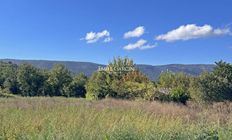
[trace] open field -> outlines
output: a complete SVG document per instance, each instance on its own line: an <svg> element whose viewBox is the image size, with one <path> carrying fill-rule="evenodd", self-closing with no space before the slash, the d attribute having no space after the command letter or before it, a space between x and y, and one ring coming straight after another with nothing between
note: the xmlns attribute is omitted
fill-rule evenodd
<svg viewBox="0 0 232 140"><path fill-rule="evenodd" d="M135 139L139 140L148 139L162 139L166 140L171 139L200 139L210 139L214 140L219 139L228 140L232 139L232 103L218 103L213 105L201 107L196 105L190 104L186 106L169 103L150 102L140 101L127 101L108 99L97 101L87 101L83 99L65 98L33 97L35 98L0 98L0 139L57 139L55 140L64 139L76 139L80 140L97 139L102 140L121 139L123 140L128 139L132 140Z"/></svg>

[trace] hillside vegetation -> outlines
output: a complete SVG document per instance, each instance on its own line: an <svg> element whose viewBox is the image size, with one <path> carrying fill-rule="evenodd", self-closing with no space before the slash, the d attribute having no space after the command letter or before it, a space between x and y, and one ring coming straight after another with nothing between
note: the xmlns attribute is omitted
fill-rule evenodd
<svg viewBox="0 0 232 140"><path fill-rule="evenodd" d="M30 64L17 65L9 62L10 63L0 62L0 95L9 94L23 96L53 96L76 97L86 98L89 100L94 100L103 99L107 97L132 100L140 99L152 101L156 100L166 102L177 102L185 104L189 100L197 102L211 102L232 101L232 65L223 61L217 62L213 72L205 72L198 76L193 76L183 73L176 73L172 71L166 71L161 73L157 81L152 81L136 67L136 65L131 59L125 58L115 58L114 60L100 70L94 72L89 78L82 73L78 74L73 74L63 65L55 65L51 70L39 69Z"/></svg>
<svg viewBox="0 0 232 140"><path fill-rule="evenodd" d="M11 62L18 65L25 64L30 64L38 68L42 69L51 70L55 65L60 64L65 66L70 72L78 74L79 73L83 73L88 77L92 75L95 71L97 71L99 66L101 67L105 67L106 65L99 64L88 62L84 62L64 61L59 61L39 60L26 60L8 59L0 59L0 61L5 62ZM204 64L185 64L187 65L179 64L174 64L166 65L154 66L150 65L136 64L136 67L150 79L153 80L157 80L160 74L164 71L170 70L176 73L182 72L191 75L195 75L195 76L199 75L203 72L207 71L208 72L212 71L215 66L216 65Z"/></svg>

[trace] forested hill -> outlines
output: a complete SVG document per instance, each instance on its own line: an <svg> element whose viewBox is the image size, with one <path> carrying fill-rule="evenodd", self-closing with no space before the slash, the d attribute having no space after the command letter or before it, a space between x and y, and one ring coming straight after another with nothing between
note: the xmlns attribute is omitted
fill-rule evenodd
<svg viewBox="0 0 232 140"><path fill-rule="evenodd" d="M105 65L88 62L84 62L64 61L58 61L38 60L25 60L7 59L0 59L0 61L8 62L10 61L11 62L20 65L18 64L28 63L33 65L39 68L47 69L51 69L55 64L62 64L72 72L77 73L83 72L84 73L88 76L90 76L93 72L97 70L100 65L101 67L105 66ZM156 66L139 64L137 67L152 80L156 80L162 71L167 71L167 70L175 72L183 72L187 74L194 75L198 75L204 71L212 71L214 67L214 65L202 64L194 64L188 65L178 64L162 65Z"/></svg>

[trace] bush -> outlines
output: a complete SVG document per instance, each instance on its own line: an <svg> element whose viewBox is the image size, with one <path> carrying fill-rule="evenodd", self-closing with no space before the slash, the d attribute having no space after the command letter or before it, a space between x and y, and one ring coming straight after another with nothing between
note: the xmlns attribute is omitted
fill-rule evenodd
<svg viewBox="0 0 232 140"><path fill-rule="evenodd" d="M149 100L151 98L150 95L152 95L154 91L154 87L152 83L142 83L129 81L123 82L118 81L114 81L112 85L112 90L115 92L116 96L115 96L116 98L127 99L132 99L141 98Z"/></svg>
<svg viewBox="0 0 232 140"><path fill-rule="evenodd" d="M114 80L112 84L112 89L116 95L115 96L116 98L127 99L133 99L138 98L149 99L151 94L153 94L154 90L154 84L143 74L137 70L135 71L133 71L129 72L123 76L120 80Z"/></svg>
<svg viewBox="0 0 232 140"><path fill-rule="evenodd" d="M143 74L139 71L134 69L134 65L133 61L127 58L123 59L119 58L118 59L114 59L114 61L107 66L109 68L105 71L103 71L95 72L91 77L87 85L87 93L86 97L89 99L101 99L107 97L126 99L147 98L146 96L154 92L153 91L154 86L152 82Z"/></svg>
<svg viewBox="0 0 232 140"><path fill-rule="evenodd" d="M112 97L114 96L112 91L111 89L111 85L112 79L110 75L106 72L102 71L104 72L95 72L90 78L87 84L86 88L87 92L86 94L86 98L91 99L101 99L106 97L107 96L112 96Z"/></svg>
<svg viewBox="0 0 232 140"><path fill-rule="evenodd" d="M67 90L65 90L68 85L72 82L72 76L70 71L62 65L55 65L51 71L49 72L49 76L47 80L48 88L49 89L51 93L48 94L51 96L64 96L68 97L70 96L68 92L65 91Z"/></svg>
<svg viewBox="0 0 232 140"><path fill-rule="evenodd" d="M217 101L215 102L227 101L225 100L231 101L232 99L232 65L221 61L217 63L216 62L216 66L213 72L209 73L205 73L200 76L194 80L193 84L192 82L191 96L197 101L212 102Z"/></svg>
<svg viewBox="0 0 232 140"><path fill-rule="evenodd" d="M145 95L144 99L151 101L159 101L163 102L166 101L170 101L169 95L160 91L157 89L153 89L153 92L149 92L146 94Z"/></svg>
<svg viewBox="0 0 232 140"><path fill-rule="evenodd" d="M3 89L0 87L0 97L8 98L11 97L16 97L16 96L7 92Z"/></svg>
<svg viewBox="0 0 232 140"><path fill-rule="evenodd" d="M179 102L185 104L186 104L187 100L189 99L189 95L183 88L179 87L175 88L173 88L170 93L169 95L171 100L175 102Z"/></svg>
<svg viewBox="0 0 232 140"><path fill-rule="evenodd" d="M29 64L22 64L24 65L20 65L18 70L17 77L17 83L18 81L20 91L22 96L36 96L43 95L40 93L43 93L45 78L43 74L40 69L38 69Z"/></svg>
<svg viewBox="0 0 232 140"><path fill-rule="evenodd" d="M190 76L183 73L175 73L167 71L168 72L161 73L158 83L158 91L162 92L160 93L158 92L155 94L160 95L156 98L159 100L166 101L170 101L179 102L185 104L188 99L190 98L188 90L189 90L191 81L194 78Z"/></svg>
<svg viewBox="0 0 232 140"><path fill-rule="evenodd" d="M69 85L65 87L65 92L71 97L85 97L86 91L86 90L85 86L87 82L87 77L82 73L74 77L72 81Z"/></svg>
<svg viewBox="0 0 232 140"><path fill-rule="evenodd" d="M5 90L7 90L7 92L13 94L17 94L19 89L17 81L17 74L18 66L16 64L12 64L11 62L6 63L4 62L0 62L0 87L1 87Z"/></svg>
<svg viewBox="0 0 232 140"><path fill-rule="evenodd" d="M158 81L158 87L161 88L171 89L177 87L182 87L186 89L188 89L190 84L190 81L192 77L183 73L175 73L167 71L168 72L165 72L161 73L161 74Z"/></svg>

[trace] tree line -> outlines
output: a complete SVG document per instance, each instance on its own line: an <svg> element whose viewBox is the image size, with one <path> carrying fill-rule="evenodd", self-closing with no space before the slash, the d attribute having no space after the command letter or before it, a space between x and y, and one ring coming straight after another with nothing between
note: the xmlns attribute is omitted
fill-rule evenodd
<svg viewBox="0 0 232 140"><path fill-rule="evenodd" d="M103 71L96 71L89 78L82 73L78 74L71 73L69 70L62 65L56 65L50 70L40 69L28 64L17 65L10 62L0 62L0 96L6 95L33 96L53 96L76 97L87 98L85 99L94 100L103 99L108 97L112 98L133 100L138 99L142 99L152 101L156 100L161 101L166 101L179 102L185 104L189 100L197 102L211 102L232 101L232 64L221 61L217 62L215 68L212 72L205 72L198 76L193 76L182 73L175 73L168 71L161 73L157 81L152 81L145 75L135 68L133 60L126 58L115 58L112 62L111 61ZM111 71L116 70L118 71Z"/></svg>

